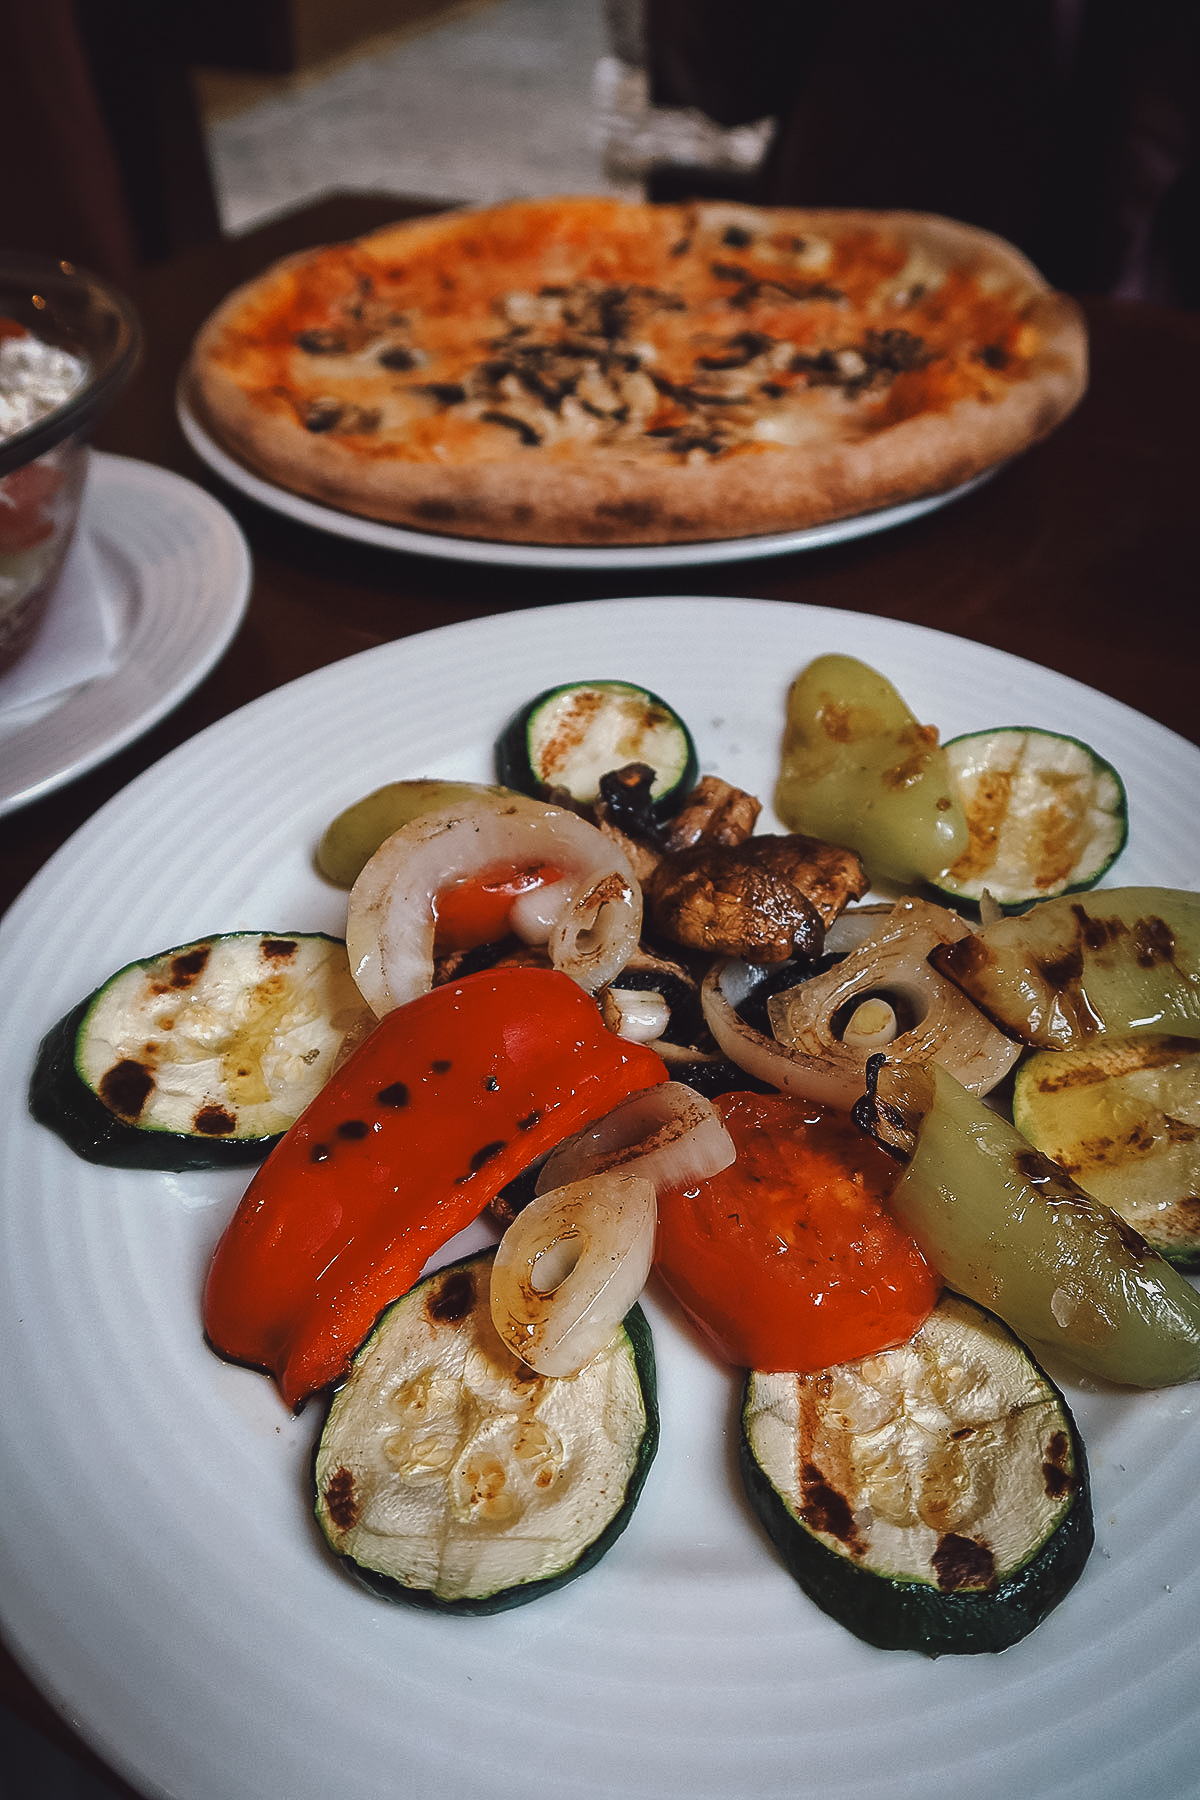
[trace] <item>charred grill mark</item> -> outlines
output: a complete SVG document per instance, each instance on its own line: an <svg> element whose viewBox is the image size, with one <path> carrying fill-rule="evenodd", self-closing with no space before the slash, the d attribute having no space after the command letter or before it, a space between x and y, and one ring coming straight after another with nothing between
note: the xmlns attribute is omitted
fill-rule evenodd
<svg viewBox="0 0 1200 1800"><path fill-rule="evenodd" d="M1077 1479L1071 1468L1070 1440L1066 1431L1058 1430L1051 1435L1042 1467L1045 1491L1049 1498L1059 1500L1074 1491L1077 1486Z"/></svg>
<svg viewBox="0 0 1200 1800"><path fill-rule="evenodd" d="M211 1137L228 1136L236 1130L237 1121L235 1116L226 1108L215 1102L210 1102L199 1108L193 1118L193 1129L197 1134Z"/></svg>
<svg viewBox="0 0 1200 1800"><path fill-rule="evenodd" d="M483 1145L472 1154L469 1163L469 1176L463 1179L471 1179L499 1155L506 1149L506 1140L494 1140Z"/></svg>
<svg viewBox="0 0 1200 1800"><path fill-rule="evenodd" d="M857 1529L852 1510L846 1497L828 1483L821 1471L815 1464L806 1461L801 1470L801 1500L799 1515L810 1530L833 1537L843 1544L851 1555L864 1555L866 1548Z"/></svg>
<svg viewBox="0 0 1200 1800"><path fill-rule="evenodd" d="M355 1490L354 1478L351 1471L343 1465L334 1472L325 1487L324 1498L326 1509L333 1524L341 1532L352 1530L359 1520L361 1510Z"/></svg>
<svg viewBox="0 0 1200 1800"><path fill-rule="evenodd" d="M169 989L178 990L185 989L193 985L200 977L207 965L211 955L211 945L201 945L173 957L170 964L168 978Z"/></svg>
<svg viewBox="0 0 1200 1800"><path fill-rule="evenodd" d="M944 1592L956 1592L963 1589L992 1590L997 1584L994 1553L986 1543L948 1532L942 1536L931 1558L931 1565L936 1576L939 1589Z"/></svg>
<svg viewBox="0 0 1200 1800"><path fill-rule="evenodd" d="M426 1315L433 1324L453 1324L461 1322L471 1310L475 1301L475 1278L469 1269L458 1269L450 1272L441 1282L434 1285L426 1303Z"/></svg>
<svg viewBox="0 0 1200 1800"><path fill-rule="evenodd" d="M156 1085L156 1078L153 1070L143 1063L126 1057L113 1065L100 1079L97 1089L100 1100L117 1116L126 1120L138 1119Z"/></svg>
<svg viewBox="0 0 1200 1800"><path fill-rule="evenodd" d="M1148 969L1175 962L1176 942L1174 932L1162 918L1154 916L1136 920L1131 932L1135 960L1139 968Z"/></svg>

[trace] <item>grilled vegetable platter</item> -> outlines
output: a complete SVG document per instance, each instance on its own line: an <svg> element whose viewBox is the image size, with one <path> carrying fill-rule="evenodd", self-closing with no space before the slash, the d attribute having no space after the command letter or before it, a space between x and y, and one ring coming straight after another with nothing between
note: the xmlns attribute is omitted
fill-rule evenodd
<svg viewBox="0 0 1200 1800"><path fill-rule="evenodd" d="M488 700L474 750L338 749L336 783L318 780L273 839L282 866L240 888L236 843L204 912L198 896L136 943L137 919L46 1017L26 1086L39 1150L88 1188L87 1235L103 1239L106 1187L125 1234L146 1204L185 1221L163 1289L189 1295L194 1336L182 1361L231 1411L235 1460L272 1437L291 1452L236 1502L237 1536L284 1512L309 1511L301 1544L337 1631L379 1595L469 1646L511 1614L536 1635L600 1608L629 1581L674 1580L675 1553L719 1530L796 1642L905 1670L1044 1656L1095 1613L1117 1530L1109 1445L1187 1417L1200 1379L1200 1299L1192 1285L1200 986L1200 904L1181 865L1145 852L1159 833L1137 747L1104 717L929 683L907 645L851 657L824 626L774 679L774 720L724 719L704 683L671 682L667 656L604 655L566 682L546 655ZM567 786L512 756L513 732L551 695L555 725L572 731L613 697L668 720L674 787L666 800L646 759L663 738L607 720L598 761L583 743ZM785 1679L803 1685L812 1651L793 1657ZM698 1406L710 1451L692 1457ZM980 739L967 761L943 747Z"/></svg>

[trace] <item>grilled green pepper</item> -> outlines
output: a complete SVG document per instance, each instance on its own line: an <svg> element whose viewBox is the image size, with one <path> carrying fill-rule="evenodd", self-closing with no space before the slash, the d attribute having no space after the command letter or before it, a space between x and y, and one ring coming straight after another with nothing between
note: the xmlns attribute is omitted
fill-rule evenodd
<svg viewBox="0 0 1200 1800"><path fill-rule="evenodd" d="M938 878L968 849L968 828L935 727L920 724L895 688L871 667L846 655L825 655L812 662L790 686L776 810L788 829L852 848L861 856L873 881L886 880L905 886Z"/></svg>
<svg viewBox="0 0 1200 1800"><path fill-rule="evenodd" d="M932 966L952 980L1007 1034L1040 1049L1074 1050L1102 1034L1153 1031L1200 1037L1200 894L1164 888L1130 887L1096 891L1084 898L1064 896L1044 902L1020 916L1002 919L957 943L939 946L929 955Z"/></svg>
<svg viewBox="0 0 1200 1800"><path fill-rule="evenodd" d="M1172 1385L1200 1377L1200 1296L1124 1219L1080 1189L1058 1165L1030 1145L1013 1125L987 1107L940 1067L890 1064L881 1056L868 1067L868 1092L854 1115L880 1142L908 1161L891 1193L889 1205L951 1288L994 1312L1032 1349L1057 1355L1091 1376L1140 1388Z"/></svg>

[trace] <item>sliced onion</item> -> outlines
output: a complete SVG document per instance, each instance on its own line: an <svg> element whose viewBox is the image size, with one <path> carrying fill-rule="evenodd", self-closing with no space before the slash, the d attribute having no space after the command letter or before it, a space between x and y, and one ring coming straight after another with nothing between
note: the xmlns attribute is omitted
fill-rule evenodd
<svg viewBox="0 0 1200 1800"><path fill-rule="evenodd" d="M670 1081L629 1098L598 1122L560 1144L543 1163L535 1191L541 1193L565 1183L622 1170L652 1181L656 1192L692 1185L732 1165L737 1154L731 1137L713 1103L684 1083Z"/></svg>
<svg viewBox="0 0 1200 1800"><path fill-rule="evenodd" d="M895 1009L897 1001L913 1022L887 1040L889 1061L941 1064L974 1093L985 1094L1012 1068L1022 1048L1001 1034L965 996L930 967L926 959L934 945L967 935L970 928L948 910L915 900L903 900L877 918L874 932L838 965L768 1002L776 1039L756 1032L735 1011L765 973L752 965L728 962L712 969L701 992L705 1016L718 1043L741 1067L778 1087L829 1104L849 1107L864 1093L866 1060L878 1044L849 1041L833 1022L877 994Z"/></svg>
<svg viewBox="0 0 1200 1800"><path fill-rule="evenodd" d="M562 879L517 897L510 917L526 941L547 943L552 963L592 993L616 976L636 946L641 928L641 892L622 850L594 826L572 812L519 796L484 805L460 804L415 819L388 838L363 869L348 898L347 949L358 987L378 1017L429 989L433 980L434 905L437 894L457 881L540 863L563 871Z"/></svg>
<svg viewBox="0 0 1200 1800"><path fill-rule="evenodd" d="M650 1043L661 1039L670 1022L671 1008L662 994L650 989L637 989L609 986L604 989L600 998L602 1015L608 1028L628 1041Z"/></svg>
<svg viewBox="0 0 1200 1800"><path fill-rule="evenodd" d="M632 1174L614 1173L560 1186L535 1198L508 1227L495 1254L490 1294L492 1318L504 1343L539 1374L557 1377L574 1375L608 1346L646 1284L654 1253L657 1218L655 1191L652 1183Z"/></svg>

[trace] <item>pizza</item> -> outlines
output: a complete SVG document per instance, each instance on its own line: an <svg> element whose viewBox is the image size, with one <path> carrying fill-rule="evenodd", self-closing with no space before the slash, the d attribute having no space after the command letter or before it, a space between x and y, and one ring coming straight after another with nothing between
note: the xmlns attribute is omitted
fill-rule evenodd
<svg viewBox="0 0 1200 1800"><path fill-rule="evenodd" d="M1080 312L1003 239L934 215L764 208L728 203L657 205L562 197L436 214L285 259L229 296L198 333L187 373L186 397L199 421L229 453L277 485L347 512L432 532L507 542L583 545L689 542L792 530L951 490L1042 439L1072 410L1086 386L1087 340Z"/></svg>

